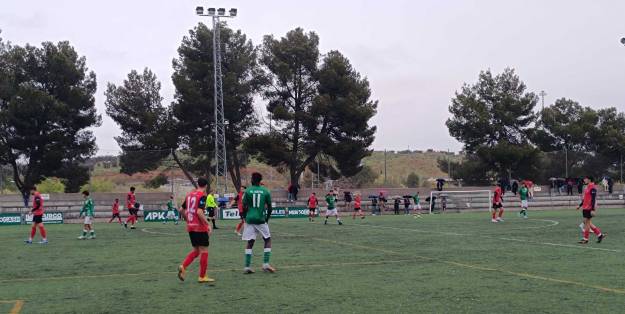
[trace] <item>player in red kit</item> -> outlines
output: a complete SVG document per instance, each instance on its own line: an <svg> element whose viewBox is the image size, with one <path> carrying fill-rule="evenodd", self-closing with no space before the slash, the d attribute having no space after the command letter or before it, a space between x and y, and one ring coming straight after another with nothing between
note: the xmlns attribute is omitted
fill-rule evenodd
<svg viewBox="0 0 625 314"><path fill-rule="evenodd" d="M120 216L119 207L119 200L120 199L116 198L112 206L112 216L108 223L111 223L116 217L121 225L122 223L122 221Z"/></svg>
<svg viewBox="0 0 625 314"><path fill-rule="evenodd" d="M39 229L42 240L38 243L42 244L46 244L48 243L46 231L43 223L44 205L43 199L38 191L34 185L30 190L30 192L33 197L33 207L32 211L33 217L31 231L30 235L28 240L24 240L28 244L32 244L32 241L36 233L36 230Z"/></svg>
<svg viewBox="0 0 625 314"><path fill-rule="evenodd" d="M237 196L236 201L239 213L240 218L240 222L236 225L235 233L239 236L242 236L241 231L244 225L245 221L244 217L243 216L243 195L246 188L246 186L241 186L241 187Z"/></svg>
<svg viewBox="0 0 625 314"><path fill-rule="evenodd" d="M503 193L500 182L499 182L494 190L492 202L492 217L491 222L495 222L494 223L503 221L503 214L504 210L503 205Z"/></svg>
<svg viewBox="0 0 625 314"><path fill-rule="evenodd" d="M598 227L595 226L591 221L591 220L595 215L596 198L597 192L593 177L589 176L585 176L583 180L587 186L584 192L583 198L580 204L577 208L578 211L582 207L583 225L583 239L578 243L583 244L587 244L589 241L589 235L591 229L597 237L597 243L601 243L605 236Z"/></svg>
<svg viewBox="0 0 625 314"><path fill-rule="evenodd" d="M199 255L200 259L199 283L213 283L214 279L210 278L206 275L208 263L208 257L209 235L211 231L210 225L204 213L206 206L206 189L208 182L204 177L197 180L197 189L187 194L180 213L183 218L186 222L189 235L193 249L186 257L178 269L178 277L181 281L185 281L186 269Z"/></svg>
<svg viewBox="0 0 625 314"><path fill-rule="evenodd" d="M359 215L361 216L361 219L363 219L366 217L365 216L362 210L361 205L362 201L360 192L356 192L354 200L354 210L352 216L354 220L358 214Z"/></svg>
<svg viewBox="0 0 625 314"><path fill-rule="evenodd" d="M316 215L316 212L318 201L316 197L316 193L313 192L309 198L308 201L309 216L308 218L310 222L313 222Z"/></svg>
<svg viewBox="0 0 625 314"><path fill-rule="evenodd" d="M135 209L136 198L135 195L135 187L131 187L126 199L126 207L129 213L129 215L127 219L124 223L124 227L128 229L128 224L130 221L131 225L131 229L135 229L135 224L137 220Z"/></svg>

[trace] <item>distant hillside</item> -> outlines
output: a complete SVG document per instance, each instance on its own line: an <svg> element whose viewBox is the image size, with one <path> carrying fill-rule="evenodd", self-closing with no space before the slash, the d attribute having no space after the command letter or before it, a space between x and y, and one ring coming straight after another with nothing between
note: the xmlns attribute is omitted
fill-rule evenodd
<svg viewBox="0 0 625 314"><path fill-rule="evenodd" d="M447 177L447 174L441 171L436 164L439 158L445 160L449 159L456 162L461 157L457 154L442 152L437 152L430 150L425 152L419 151L386 151L387 177L387 185L397 187L402 185L408 175L412 172L418 174L422 182L430 178ZM383 185L384 181L384 158L385 153L382 151L377 151L363 161L364 164L371 167L379 176L374 184L378 185Z"/></svg>
<svg viewBox="0 0 625 314"><path fill-rule="evenodd" d="M444 159L458 160L461 156L444 152L437 152L429 150L424 152L420 151L390 151L386 152L387 180L386 186L393 187L401 187L407 176L412 172L418 174L423 185L430 178L447 177L446 173L442 172L437 166L437 159ZM125 191L131 185L140 185L161 173L167 176L173 175L177 182L182 182L186 180L181 171L169 169L164 166L155 171L137 174L130 176L118 173L120 169L114 157L102 157L89 163L92 168L93 180L112 182L114 191ZM252 161L247 168L242 170L243 181L247 182L251 173L257 170L265 175L265 184L272 188L283 187L287 186L288 175L282 174L277 170L257 161ZM372 168L375 173L379 175L377 180L371 185L384 186L384 151L377 151L363 161L363 164ZM303 176L302 181L309 182L311 173L307 172Z"/></svg>

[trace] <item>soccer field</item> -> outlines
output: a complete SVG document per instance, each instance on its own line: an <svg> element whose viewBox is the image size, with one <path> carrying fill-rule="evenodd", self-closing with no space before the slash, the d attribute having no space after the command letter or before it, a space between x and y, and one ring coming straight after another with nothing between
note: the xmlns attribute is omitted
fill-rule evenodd
<svg viewBox="0 0 625 314"><path fill-rule="evenodd" d="M22 242L30 228L25 226L8 226L0 228L1 274L0 281L0 313L16 310L21 313L263 313L307 312L322 313L506 313L622 313L625 306L624 234L625 210L604 210L593 220L609 236L599 245L592 236L590 245L578 245L580 213L573 210L532 212L528 220L517 218L510 210L504 223L492 224L487 213L427 215L417 219L410 216L379 216L353 221L350 217L342 227L335 224L323 225L323 218L311 223L304 219L274 219L270 223L274 240L272 262L279 272L272 274L259 272L262 259L262 241L258 242L254 252L253 266L257 274L243 275L243 244L233 231L234 222L220 222L220 228L211 237L209 275L217 280L213 287L196 283L198 260L192 265L185 283L176 278L176 268L191 248L183 225L140 223L137 230L127 231L114 224L96 223L97 240L77 240L82 225L47 225L50 245L26 245Z"/></svg>

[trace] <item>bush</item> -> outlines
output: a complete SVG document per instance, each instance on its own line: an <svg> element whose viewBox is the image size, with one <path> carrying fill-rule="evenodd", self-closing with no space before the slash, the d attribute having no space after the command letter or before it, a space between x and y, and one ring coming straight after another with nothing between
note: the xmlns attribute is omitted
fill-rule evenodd
<svg viewBox="0 0 625 314"><path fill-rule="evenodd" d="M406 186L410 188L414 188L419 187L420 183L420 178L415 172L411 172L407 177L404 183L405 183Z"/></svg>
<svg viewBox="0 0 625 314"><path fill-rule="evenodd" d="M165 174L161 173L160 174L150 180L146 181L144 185L147 189L148 188L156 189L168 183L168 178Z"/></svg>
<svg viewBox="0 0 625 314"><path fill-rule="evenodd" d="M86 184L81 187L81 191L88 190L91 192L113 192L115 189L115 184L112 182L108 180L98 179L92 179L90 183Z"/></svg>
<svg viewBox="0 0 625 314"><path fill-rule="evenodd" d="M37 185L37 190L42 193L63 193L65 189L65 185L62 183L60 179L56 178L46 178L45 180L38 184Z"/></svg>

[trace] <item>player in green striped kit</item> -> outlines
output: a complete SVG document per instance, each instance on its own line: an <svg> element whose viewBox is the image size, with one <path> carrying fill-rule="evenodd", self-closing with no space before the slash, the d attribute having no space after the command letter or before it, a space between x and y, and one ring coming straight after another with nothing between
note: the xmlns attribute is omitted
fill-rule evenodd
<svg viewBox="0 0 625 314"><path fill-rule="evenodd" d="M271 194L268 189L261 185L262 177L260 173L256 172L251 175L251 181L252 185L247 188L243 195L243 210L242 215L246 222L243 231L242 240L247 241L245 252L245 263L244 274L250 274L254 273L251 267L251 263L253 251L252 251L257 235L260 234L264 240L263 271L273 273L276 271L269 263L271 255L272 242L268 222L271 216L272 208Z"/></svg>
<svg viewBox="0 0 625 314"><path fill-rule="evenodd" d="M82 193L85 200L82 208L79 214L79 219L84 213L84 226L82 235L78 237L79 240L87 239L87 234L90 233L88 239L96 239L95 232L92 225L94 216L94 204L89 192L85 190Z"/></svg>
<svg viewBox="0 0 625 314"><path fill-rule="evenodd" d="M165 219L162 224L166 224L169 220L173 220L177 226L179 219L179 213L177 209L175 208L174 203L174 197L175 196L171 195L169 200L167 203L167 210L166 214Z"/></svg>
<svg viewBox="0 0 625 314"><path fill-rule="evenodd" d="M521 206L522 208L519 214L519 216L524 218L527 219L528 217L527 212L528 206L528 202L529 190L525 183L519 190L519 194L521 202Z"/></svg>
<svg viewBox="0 0 625 314"><path fill-rule="evenodd" d="M327 225L328 221L329 216L335 216L339 225L342 225L342 223L339 216L338 211L336 208L336 197L334 193L335 192L331 192L327 194L325 199L327 204L327 208L326 213L324 224Z"/></svg>

